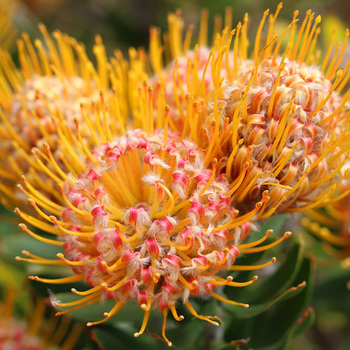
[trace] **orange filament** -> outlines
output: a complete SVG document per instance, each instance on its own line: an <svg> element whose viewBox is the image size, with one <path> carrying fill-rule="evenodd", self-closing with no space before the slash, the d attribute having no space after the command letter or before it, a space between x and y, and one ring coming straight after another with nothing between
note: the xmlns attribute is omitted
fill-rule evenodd
<svg viewBox="0 0 350 350"><path fill-rule="evenodd" d="M102 289L103 287L100 285L98 285L85 291L78 291L74 288L71 289L71 291L75 294L83 296L91 294L96 292L97 291ZM106 280L107 283L111 282L114 278L115 277L112 277Z"/></svg>
<svg viewBox="0 0 350 350"><path fill-rule="evenodd" d="M60 259L66 264L72 266L84 266L86 263L83 261L71 261L65 258L63 254L62 253L58 253L56 256Z"/></svg>
<svg viewBox="0 0 350 350"><path fill-rule="evenodd" d="M88 238L92 237L94 235L94 231L85 232L81 231L72 231L63 227L56 217L51 215L50 218L53 223L63 232L70 235L79 237Z"/></svg>
<svg viewBox="0 0 350 350"><path fill-rule="evenodd" d="M191 304L188 301L185 303L184 304L190 312L191 314L197 318L208 322L215 326L219 326L219 323L215 321L213 321L208 317L210 316L204 316L198 315L198 314L194 309Z"/></svg>
<svg viewBox="0 0 350 350"><path fill-rule="evenodd" d="M343 72L344 71L340 70L336 73L336 78L331 88L328 93L328 94L317 107L315 110L313 110L309 116L309 118L311 118L323 108L330 98L340 82L343 76Z"/></svg>
<svg viewBox="0 0 350 350"><path fill-rule="evenodd" d="M150 310L146 311L144 316L141 328L139 332L134 333L134 337L138 337L143 333L144 333L145 330L147 325L150 313Z"/></svg>
<svg viewBox="0 0 350 350"><path fill-rule="evenodd" d="M163 311L163 316L162 331L162 335L168 346L170 347L172 346L172 342L169 341L165 334L166 325L166 321L168 312L168 310L166 307Z"/></svg>
<svg viewBox="0 0 350 350"><path fill-rule="evenodd" d="M176 309L174 304L170 305L169 307L175 320L177 321L181 321L185 318L184 317L183 315L178 316Z"/></svg>
<svg viewBox="0 0 350 350"><path fill-rule="evenodd" d="M218 300L228 304L233 305L243 306L245 308L249 308L249 304L241 303L230 300L223 297L216 293L212 292L211 295L213 297Z"/></svg>
<svg viewBox="0 0 350 350"><path fill-rule="evenodd" d="M257 247L245 249L241 249L241 251L243 254L250 253L254 253L258 252L265 251L277 245L281 242L288 238L292 235L292 233L288 231L280 238L279 239L272 243L261 247Z"/></svg>
<svg viewBox="0 0 350 350"><path fill-rule="evenodd" d="M159 218L167 215L171 213L174 209L175 205L175 201L173 196L167 187L162 184L163 183L158 182L157 185L158 186L162 188L167 194L169 198L170 203L169 208L160 212L158 212L153 215L154 218Z"/></svg>
<svg viewBox="0 0 350 350"><path fill-rule="evenodd" d="M232 276L228 276L225 280L219 277L215 276L215 280L210 280L209 283L220 286L226 285L236 287L244 287L250 285L255 282L258 278L258 276L254 276L252 280L245 282L233 282L233 278Z"/></svg>
<svg viewBox="0 0 350 350"><path fill-rule="evenodd" d="M79 305L68 310L56 312L55 316L60 316L67 313L77 310L84 307L95 303L99 301L101 297L99 296L85 303L86 304Z"/></svg>
<svg viewBox="0 0 350 350"><path fill-rule="evenodd" d="M66 174L58 165L51 152L49 144L45 143L44 142L43 146L47 153L49 157L51 163L62 178L69 182L72 186L73 184L72 180L66 175Z"/></svg>
<svg viewBox="0 0 350 350"><path fill-rule="evenodd" d="M48 215L47 215L37 206L35 201L33 200L35 199L30 198L28 193L28 201L30 205L34 208L39 215L48 221L51 222L51 220ZM57 214L59 215L63 212L61 211ZM23 193L24 191L27 195L27 191L23 190ZM47 209L46 205L44 204L45 209ZM44 203L39 203L42 204ZM57 211L55 212L57 213Z"/></svg>
<svg viewBox="0 0 350 350"><path fill-rule="evenodd" d="M85 279L85 275L86 274L82 273L80 274L79 274L68 277L56 279L50 279L40 278L37 276L31 276L27 277L31 280L34 280L40 282L51 284L63 284L77 282L83 281Z"/></svg>
<svg viewBox="0 0 350 350"><path fill-rule="evenodd" d="M19 226L22 230L26 232L31 236L36 239L45 243L52 244L50 245L64 246L64 242L60 241L59 241L48 239L44 237L40 236L36 234L30 230L29 230L25 224L19 224Z"/></svg>
<svg viewBox="0 0 350 350"><path fill-rule="evenodd" d="M240 250L249 248L254 247L264 242L273 232L273 230L267 230L265 235L260 239L256 241L249 243L239 245L235 246Z"/></svg>
<svg viewBox="0 0 350 350"><path fill-rule="evenodd" d="M96 294L92 294L90 295L75 301L66 303L62 303L58 302L54 303L54 306L57 307L69 307L78 305L86 302L91 300L92 299L96 297Z"/></svg>
<svg viewBox="0 0 350 350"><path fill-rule="evenodd" d="M120 310L125 304L123 301L119 300L116 304L111 310L110 312L104 314L105 318L102 320L94 322L89 322L86 324L88 328L89 327L100 324L106 321L119 312Z"/></svg>
<svg viewBox="0 0 350 350"><path fill-rule="evenodd" d="M276 259L274 256L269 262L262 264L258 265L248 266L234 265L230 267L230 270L233 271L250 271L264 268L274 263L275 263Z"/></svg>
<svg viewBox="0 0 350 350"><path fill-rule="evenodd" d="M212 161L212 164L213 168L211 176L209 180L205 186L201 189L199 195L203 195L205 192L210 186L214 180L215 178L216 168L217 164L217 160L215 157Z"/></svg>
<svg viewBox="0 0 350 350"><path fill-rule="evenodd" d="M124 262L122 262L122 258L118 259L113 265L110 266L109 267L105 261L102 261L101 264L106 267L109 271L115 271L120 269L124 267Z"/></svg>
<svg viewBox="0 0 350 350"><path fill-rule="evenodd" d="M96 160L86 145L82 138L80 131L79 123L79 119L77 118L74 119L74 120L76 127L77 135L81 146L84 151L89 158L93 163L96 163ZM58 183L61 181L57 181ZM102 132L101 135L103 134Z"/></svg>
<svg viewBox="0 0 350 350"><path fill-rule="evenodd" d="M195 289L198 284L199 283L195 280L191 282L193 283L191 285L180 273L178 277L178 278L181 283L187 288L191 290Z"/></svg>
<svg viewBox="0 0 350 350"><path fill-rule="evenodd" d="M306 16L303 22L299 31L293 51L290 58L291 60L295 60L296 58L297 52L299 48L300 42L303 36L305 27L311 14L311 10L308 10L306 14Z"/></svg>
<svg viewBox="0 0 350 350"><path fill-rule="evenodd" d="M41 259L28 259L17 256L16 257L15 259L18 261L22 261L30 263L34 263L48 265L66 265L63 261L57 260L52 260L43 258Z"/></svg>
<svg viewBox="0 0 350 350"><path fill-rule="evenodd" d="M188 235L187 238L189 242L185 245L183 246L175 243L170 240L169 239L168 243L176 248L176 250L184 251L188 250L191 246L192 245L192 241L193 237L190 235Z"/></svg>
<svg viewBox="0 0 350 350"><path fill-rule="evenodd" d="M101 283L101 285L105 290L109 291L113 291L117 290L123 286L126 282L126 281L128 278L128 276L125 277L117 283L111 287L107 287L107 284L105 283Z"/></svg>
<svg viewBox="0 0 350 350"><path fill-rule="evenodd" d="M263 17L259 25L258 30L256 36L254 50L254 58L253 56L254 61L257 61L259 52L259 46L261 34L261 32L265 22L265 20L269 12L269 10L266 10L263 15Z"/></svg>
<svg viewBox="0 0 350 350"><path fill-rule="evenodd" d="M32 149L32 153L41 170L43 170L54 182L59 183L63 180L58 177L50 170L48 168L39 158L37 154L38 150L34 148Z"/></svg>

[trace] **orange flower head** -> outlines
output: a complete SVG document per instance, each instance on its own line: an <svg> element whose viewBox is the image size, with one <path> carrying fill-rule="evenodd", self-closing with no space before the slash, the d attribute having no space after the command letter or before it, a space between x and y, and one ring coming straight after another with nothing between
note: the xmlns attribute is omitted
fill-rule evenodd
<svg viewBox="0 0 350 350"><path fill-rule="evenodd" d="M222 278L217 274L243 268L234 264L238 255L266 250L290 236L289 232L272 244L257 248L273 231L269 230L263 238L251 243L241 244L241 240L249 234L251 219L263 208L268 199L267 195L249 212L241 216L231 203L229 182L216 172L217 163L214 159L211 167L204 167L204 154L195 143L181 138L179 134L157 129L151 134L136 128L123 136L96 146L91 150L81 141L87 160L84 172L67 175L57 170L57 177L63 178L60 184L61 205L41 196L28 182L29 202L42 218L42 221L17 209L17 213L29 223L57 236L57 240L49 239L36 234L23 224L19 226L34 237L47 243L64 247L64 254L56 255L75 272L71 277L50 280L33 275L29 278L46 283L64 283L85 281L91 288L84 292L72 291L84 297L78 301L63 304L54 302L57 307L74 307L57 313L61 314L107 299L114 299L116 303L101 321L87 323L91 326L101 323L113 316L130 300L136 300L145 313L141 329L134 336L138 336L145 331L151 308L156 307L163 311L164 319L162 333L165 340L171 345L165 335L165 323L169 309L177 321L184 319L176 313L176 303L182 301L192 314L213 324L219 325L209 317L198 315L188 300L193 296L211 296L227 303L248 307L244 304L228 300L214 291L220 285L245 286L253 283L256 279L246 282L234 282L232 277ZM273 263L273 259L265 264L243 267L248 270L258 269ZM16 258L36 263L43 263L43 258L37 256L32 259ZM58 264L56 260L46 260L48 264ZM46 213L52 211L55 216Z"/></svg>
<svg viewBox="0 0 350 350"><path fill-rule="evenodd" d="M240 120L236 123L235 138L244 140L237 152L235 159L250 159L251 165L248 171L257 176L256 183L245 197L237 198L237 205L243 209L246 200L257 200L263 190L270 190L271 206L284 199L277 210L300 211L319 206L334 192L336 185L342 179L341 168L347 158L345 155L348 141L345 133L347 129L342 121L346 112L344 105L345 100L334 90L340 79L338 79L332 84L319 69L313 66L309 67L304 63L278 56L275 61L271 58L266 58L259 64L255 79L250 72L242 78L239 86L227 86L224 113L234 120L242 113ZM228 177L232 179L237 178L242 170L242 166L234 160L225 170ZM344 73L340 72L338 78Z"/></svg>
<svg viewBox="0 0 350 350"><path fill-rule="evenodd" d="M45 27L41 25L40 28L43 34L48 51L44 50L44 44L38 40L31 42L28 35L24 33L22 39L18 41L19 58L21 69L16 69L8 52L0 50L0 73L3 83L0 88L1 123L0 128L0 164L4 170L0 172L2 199L4 205L11 206L24 200L20 192L16 190L16 184L20 182L20 178L23 173L29 178L33 178L33 171L39 170L30 154L33 147L42 152L44 143L48 143L54 155L60 142L55 125L59 122L65 126L60 131L72 143L72 132L75 128L74 118L78 116L82 119L81 132L83 137L87 137L87 142L92 142L90 129L94 127L95 120L103 119L103 114L118 110L118 115L127 113L122 95L120 79L116 76L108 77L108 65L104 47L100 38L96 36L96 44L93 50L97 59L97 66L96 70L87 57L83 47L72 38L57 31L53 33L56 44L47 32ZM114 92L107 90L112 80L119 97L119 106L114 105ZM46 176L36 179L36 183L48 180ZM125 121L120 118L115 123L116 127ZM86 110L90 110L90 120L86 120ZM58 53L55 44L60 48ZM106 91L105 96L101 91ZM57 159L61 156L57 154Z"/></svg>
<svg viewBox="0 0 350 350"><path fill-rule="evenodd" d="M261 200L263 192L267 191L270 199L265 211L256 218L267 218L275 211L301 211L321 206L330 198L341 181L347 175L340 170L346 161L349 147L348 127L350 90L340 95L350 77L350 59L339 69L345 50L349 34L347 29L343 43L339 43L332 59L333 38L322 62L319 52L315 50L321 18L308 11L304 20L299 25L296 10L292 21L279 36L274 34L276 21L282 2L273 16L266 10L258 29L251 58L248 54L249 41L247 35L248 15L231 31L230 11L226 12L225 29L220 33L216 26L214 41L211 49L202 48L206 43L207 14L203 12L199 40L193 52L188 49L192 32L191 26L182 42L183 23L179 13L169 16L169 34L165 43L165 56L176 59L163 69L160 58L162 52L159 35L156 30L151 31L151 60L156 76L151 79L160 82L154 106L170 103L169 126L200 146L206 153L206 165L215 157L218 161L218 172L225 174L235 191L232 192L233 204L242 211L250 211L257 201ZM269 15L269 27L262 44L264 22ZM155 120L158 126L162 127L162 121Z"/></svg>

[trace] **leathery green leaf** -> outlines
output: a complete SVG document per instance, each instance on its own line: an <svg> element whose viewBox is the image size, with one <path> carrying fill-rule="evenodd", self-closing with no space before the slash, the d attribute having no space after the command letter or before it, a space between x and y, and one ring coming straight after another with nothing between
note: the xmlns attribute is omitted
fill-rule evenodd
<svg viewBox="0 0 350 350"><path fill-rule="evenodd" d="M251 338L247 345L242 345L242 349L252 348L261 350L274 349L282 349L287 342L289 334L293 331L296 323L303 313L310 299L313 284L312 279L311 263L309 259L304 258L291 285L293 286L290 292L286 292L263 312L258 313L249 318L242 318L241 315L233 314L232 320L225 332L225 338L229 343L232 339L243 338Z"/></svg>

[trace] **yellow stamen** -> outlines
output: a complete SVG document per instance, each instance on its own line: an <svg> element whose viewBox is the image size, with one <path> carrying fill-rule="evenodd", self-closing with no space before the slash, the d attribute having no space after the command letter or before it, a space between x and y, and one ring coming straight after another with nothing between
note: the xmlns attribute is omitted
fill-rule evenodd
<svg viewBox="0 0 350 350"><path fill-rule="evenodd" d="M331 78L335 73L338 68L341 61L344 55L345 50L347 46L347 43L349 35L349 30L347 29L345 33L345 36L342 48L335 63L330 65L327 70L325 74L326 76L326 78L331 79ZM343 71L346 72L346 70Z"/></svg>
<svg viewBox="0 0 350 350"><path fill-rule="evenodd" d="M58 265L62 266L66 265L63 261L57 260L52 260L43 258L41 259L28 259L17 256L16 257L15 259L18 261L24 261L30 263L34 263L48 265Z"/></svg>
<svg viewBox="0 0 350 350"><path fill-rule="evenodd" d="M295 60L296 58L297 52L299 48L300 42L303 37L305 27L311 14L311 10L308 10L306 14L306 16L303 22L299 31L293 51L290 57L291 60Z"/></svg>
<svg viewBox="0 0 350 350"><path fill-rule="evenodd" d="M233 305L243 306L245 308L249 308L249 304L241 303L236 302L228 299L224 298L216 293L212 292L211 295L213 297L218 300L228 304Z"/></svg>
<svg viewBox="0 0 350 350"><path fill-rule="evenodd" d="M86 265L86 262L84 261L71 261L65 258L63 254L62 253L58 253L56 256L60 259L66 264L72 266L82 266Z"/></svg>
<svg viewBox="0 0 350 350"><path fill-rule="evenodd" d="M149 310L147 311L146 311L144 316L141 328L139 332L134 333L135 338L136 337L138 337L143 333L144 333L145 330L147 325L150 313L150 310Z"/></svg>
<svg viewBox="0 0 350 350"><path fill-rule="evenodd" d="M217 160L215 157L212 161L212 167L213 167L211 176L209 180L205 186L201 189L199 195L203 195L208 188L209 188L213 181L214 181L216 172Z"/></svg>
<svg viewBox="0 0 350 350"><path fill-rule="evenodd" d="M194 316L199 319L204 320L214 325L215 326L219 326L219 323L211 320L208 316L202 316L197 314L197 313L189 302L184 303L184 304L191 313Z"/></svg>
<svg viewBox="0 0 350 350"><path fill-rule="evenodd" d="M168 312L168 310L166 307L163 311L163 318L162 331L162 335L168 346L171 347L172 345L172 344L168 339L165 334L166 325L166 321Z"/></svg>
<svg viewBox="0 0 350 350"><path fill-rule="evenodd" d="M189 249L191 247L192 243L192 237L190 234L188 237L187 235L187 239L190 241L185 245L183 246L175 243L169 240L169 242L168 243L176 248L176 250L185 251Z"/></svg>
<svg viewBox="0 0 350 350"><path fill-rule="evenodd" d="M334 91L337 87L341 80L343 75L343 71L341 70L339 70L336 74L336 78L330 90L329 89L328 95L324 98L320 104L318 104L317 108L310 113L309 118L311 118L323 108L328 101L332 95Z"/></svg>
<svg viewBox="0 0 350 350"><path fill-rule="evenodd" d="M258 58L259 52L259 48L261 33L262 29L264 25L265 21L266 18L269 13L269 9L264 12L262 20L260 22L256 36L254 48L254 54L253 58L255 62Z"/></svg>
<svg viewBox="0 0 350 350"><path fill-rule="evenodd" d="M314 33L318 25L321 21L321 16L317 16L315 20L315 22L311 31L309 35L308 31L307 29L307 34L304 35L304 37L299 53L297 60L297 62L304 62L305 57L307 52L310 47L310 44ZM310 22L308 23L308 27L312 26L311 25L311 16L310 18Z"/></svg>
<svg viewBox="0 0 350 350"><path fill-rule="evenodd" d="M263 264L250 266L235 265L231 266L229 270L232 271L250 271L264 268L272 264L276 261L276 258L274 257L268 262Z"/></svg>
<svg viewBox="0 0 350 350"><path fill-rule="evenodd" d="M214 280L210 280L209 283L211 283L215 285L220 286L226 285L236 287L244 287L250 285L255 282L258 278L258 276L254 276L252 280L245 282L232 282L233 278L232 276L228 276L225 280L216 276Z"/></svg>
<svg viewBox="0 0 350 350"><path fill-rule="evenodd" d="M82 231L72 231L63 227L56 217L52 215L50 215L50 218L53 223L58 226L59 229L63 232L70 235L79 237L90 238L94 235L94 231L90 231L86 232Z"/></svg>
<svg viewBox="0 0 350 350"><path fill-rule="evenodd" d="M260 239L256 241L249 243L237 245L236 247L240 250L248 248L254 247L264 242L273 232L273 230L267 230L265 235Z"/></svg>
<svg viewBox="0 0 350 350"><path fill-rule="evenodd" d="M74 306L85 303L86 302L96 297L96 294L92 294L90 295L72 302L62 303L59 302L54 305L56 307L69 307ZM98 293L99 295L100 297L100 293Z"/></svg>
<svg viewBox="0 0 350 350"><path fill-rule="evenodd" d="M59 246L64 246L64 242L45 238L45 237L40 236L36 234L30 230L29 230L25 224L19 224L19 226L22 230L26 232L31 236L36 239L45 243L46 243Z"/></svg>
<svg viewBox="0 0 350 350"><path fill-rule="evenodd" d="M56 279L52 279L40 278L37 276L31 276L27 277L31 280L34 280L40 282L51 284L62 284L78 282L82 281L85 279L85 275L86 274L82 273L80 274L79 274L68 277Z"/></svg>
<svg viewBox="0 0 350 350"><path fill-rule="evenodd" d="M74 311L89 305L93 304L97 302L101 299L101 296L99 296L85 303L86 304L79 305L68 310L56 312L55 316L60 316L67 313Z"/></svg>
<svg viewBox="0 0 350 350"><path fill-rule="evenodd" d="M290 232L286 232L283 236L274 242L270 244L261 247L257 247L245 249L240 249L243 254L250 253L254 253L264 251L269 249L277 245L284 240L290 237L293 234Z"/></svg>
<svg viewBox="0 0 350 350"><path fill-rule="evenodd" d="M181 321L185 318L184 317L183 315L178 316L176 309L174 304L170 305L169 307L175 320L177 321Z"/></svg>
<svg viewBox="0 0 350 350"><path fill-rule="evenodd" d="M169 198L170 204L168 208L159 212L155 213L153 216L153 218L159 218L167 215L171 213L174 209L175 205L175 201L173 196L167 187L160 182L158 182L157 185L158 186L162 188L167 194Z"/></svg>
<svg viewBox="0 0 350 350"><path fill-rule="evenodd" d="M178 277L179 280L184 286L190 290L191 290L195 289L198 284L199 283L195 280L191 282L193 283L191 285L180 273Z"/></svg>
<svg viewBox="0 0 350 350"><path fill-rule="evenodd" d="M115 291L122 287L126 282L128 278L126 275L124 278L117 283L111 287L108 287L106 283L102 283L101 285L105 290L110 291Z"/></svg>
<svg viewBox="0 0 350 350"><path fill-rule="evenodd" d="M273 57L271 62L271 66L274 66L282 41L284 37L291 28L294 28L295 24L299 21L298 19L294 19L288 26L284 31L281 36L280 36L275 48L274 51ZM290 51L292 47L292 43L290 41L287 46L287 48L290 47Z"/></svg>

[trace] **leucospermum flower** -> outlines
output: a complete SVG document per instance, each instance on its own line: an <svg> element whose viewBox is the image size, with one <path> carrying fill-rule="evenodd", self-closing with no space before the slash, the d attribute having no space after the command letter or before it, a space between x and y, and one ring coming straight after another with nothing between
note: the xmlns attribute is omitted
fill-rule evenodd
<svg viewBox="0 0 350 350"><path fill-rule="evenodd" d="M338 93L349 77L348 71L350 60L344 70L337 70L343 51L327 66L327 56L319 68L312 63L313 49L318 32L317 26L320 21L320 16L313 21L313 14L309 11L294 42L294 31L292 30L286 50L279 55L280 38L272 52L258 55L259 45L255 44L254 70L241 79L242 86L226 86L224 114L231 115L233 130L233 148L236 144L236 140L244 140L234 156L231 152L225 171L228 177L234 180L244 168L234 166L235 160L243 157L251 160L250 180L255 178L258 186L253 186L246 196L236 199L244 207L244 199L253 199L261 197L261 190L269 189L271 200L270 205L275 205L281 201L280 210L292 212L305 210L322 205L330 196L346 174L338 174L347 158L346 153L349 147L349 140L347 136L347 123L349 114L346 105L349 98L349 91L342 98ZM343 50L346 45L348 34L347 30L343 46Z"/></svg>
<svg viewBox="0 0 350 350"><path fill-rule="evenodd" d="M205 156L196 144L165 128L153 131L152 114L146 114L144 129L127 132L124 136L109 139L90 150L83 141L78 128L77 133L82 152L72 147L68 148L68 152L74 152L77 160L88 157L81 171L72 164L70 176L58 167L47 146L48 158L37 157L44 172L50 166L57 171L51 176L58 182L59 190L53 197L62 196L61 204L42 196L39 191L26 182L30 203L40 216L41 220L16 209L17 214L30 224L54 235L56 239L48 239L33 232L24 224L19 225L22 229L39 240L64 248L64 254L57 254L59 260L48 260L26 252L27 258L16 258L27 262L70 266L75 274L66 278L50 279L31 276L32 280L48 283L64 283L84 281L92 288L85 291L71 290L83 298L71 303L53 302L58 307L71 307L61 314L107 299L114 299L116 303L101 321L87 323L91 326L104 322L116 314L129 300L136 300L145 313L141 328L134 336L140 336L145 330L152 307L158 307L164 316L162 334L167 343L171 345L165 334L166 319L169 309L176 320L181 321L184 317L177 314L176 303L181 300L191 313L196 317L218 325L211 317L198 315L189 301L190 296L204 295L211 296L227 303L247 307L246 304L228 300L215 291L218 286L227 285L241 287L253 283L256 279L246 282L235 282L231 276L225 278L219 277L218 272L234 270L254 270L274 263L275 258L262 265L242 267L234 264L238 255L266 250L290 236L289 232L272 244L258 247L272 232L268 231L264 237L252 243L240 243L250 230L250 219L265 207L269 197L265 194L252 211L241 216L231 204L231 188L229 183L216 172L217 163L214 159L211 167L204 167ZM107 123L102 131L112 136ZM150 103L146 111L152 106L148 95L144 100Z"/></svg>
<svg viewBox="0 0 350 350"><path fill-rule="evenodd" d="M350 77L349 59L342 71L338 69L346 47L349 34L346 30L344 42L338 45L332 58L333 39L321 63L319 52L315 49L319 32L320 15L314 21L314 13L309 11L297 31L298 11L294 13L293 20L280 36L275 35L275 22L283 4L279 4L275 14L269 16L269 27L265 41L261 44L262 30L269 11L265 12L257 33L251 58L248 54L247 24L248 16L230 32L229 11L225 22L228 26L216 37L203 71L197 68L200 49L196 46L193 54L188 54L186 72L184 63L170 63L169 68L160 69L157 59L161 53L159 41L152 39L159 50L153 49L153 65L157 74L152 80L166 81L172 78L173 102L170 106L170 115L180 116L180 122L174 121L172 127L206 150L206 165L214 158L218 159L218 168L237 188L232 201L242 210L252 210L251 204L260 200L265 190L269 191L270 200L266 211L260 215L261 219L268 217L275 211L301 211L321 206L332 194L345 174L339 172L345 162L349 146L347 131L349 90L340 95ZM181 18L174 16L169 29L169 47L179 62L186 59L187 52L183 53L182 48L187 49L191 28L187 34L183 46ZM161 105L169 94L166 83L162 93L157 95L155 105ZM207 28L207 22L201 23L202 28ZM170 69L171 74L164 78Z"/></svg>
<svg viewBox="0 0 350 350"><path fill-rule="evenodd" d="M0 72L1 76L0 101L1 111L0 138L1 142L0 151L1 158L0 187L3 204L16 203L24 198L15 188L22 174L35 179L37 184L44 180L32 173L39 169L30 154L33 147L43 152L43 145L45 141L50 145L53 155L58 147L58 139L55 124L60 122L65 126L60 130L72 143L72 132L75 128L74 118L79 115L82 121L81 134L89 141L90 129L95 127L95 120L103 119L105 114L112 110L112 115L127 115L126 102L122 97L125 93L122 73L118 72L109 74L113 67L107 61L105 50L100 37L96 36L96 43L93 49L97 62L96 70L88 58L83 45L78 43L71 37L58 31L53 33L54 41L47 32L45 26L39 25L46 42L35 40L33 44L26 33L22 34L22 39L17 41L19 53L20 69L16 68L8 52L0 51ZM116 70L125 64L122 60L114 64ZM120 123L126 123L120 118L114 124L116 129ZM90 110L90 120L86 120L86 109ZM115 87L113 92L108 90L112 82ZM118 106L115 102L115 96L118 92ZM44 50L44 44L48 49Z"/></svg>

